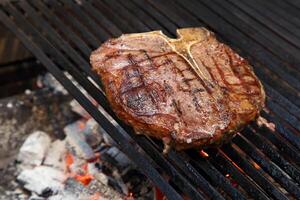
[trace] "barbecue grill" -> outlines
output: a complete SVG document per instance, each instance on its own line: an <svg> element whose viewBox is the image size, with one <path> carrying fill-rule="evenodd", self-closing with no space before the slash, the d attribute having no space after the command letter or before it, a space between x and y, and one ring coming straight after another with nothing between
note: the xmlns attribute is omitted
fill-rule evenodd
<svg viewBox="0 0 300 200"><path fill-rule="evenodd" d="M36 1L23 0L19 1L5 1L1 2L0 17L2 23L13 32L30 51L47 69L111 136L123 151L154 184L158 186L168 199L182 199L185 195L190 199L246 199L250 198L257 199L300 199L300 133L300 111L299 107L300 73L299 69L300 59L300 2L289 0L262 1L204 0L189 0L185 1L175 0L156 1L152 0L133 0L129 1L113 0L92 1L74 0L52 0ZM192 150L180 152L172 150L166 155L162 155L162 143L145 136L136 136L131 128L118 120L110 108L101 87L101 83L97 75L90 70L89 54L108 38L118 36L123 33L142 32L154 30L161 30L170 37L175 37L176 27L204 26L215 32L218 38L228 44L249 60L265 88L267 97L267 107L263 110L261 115L270 122L269 126L261 126L253 122L234 138L232 142L219 149L210 149L203 151ZM95 100L99 106L94 104L91 98ZM71 76L65 76L67 71Z"/></svg>

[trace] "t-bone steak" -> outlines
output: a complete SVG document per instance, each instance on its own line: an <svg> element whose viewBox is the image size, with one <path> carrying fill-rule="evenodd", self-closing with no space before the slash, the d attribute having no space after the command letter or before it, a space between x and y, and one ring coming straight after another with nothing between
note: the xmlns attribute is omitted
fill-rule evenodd
<svg viewBox="0 0 300 200"><path fill-rule="evenodd" d="M117 38L108 40L92 53L90 60L93 68L100 76L104 86L107 97L114 111L120 119L133 127L136 133L149 135L163 140L165 144L173 146L179 150L193 147L200 148L218 145L229 140L250 121L255 120L264 105L265 95L263 88L248 62L237 54L228 46L218 41L213 33L204 28L184 28L177 30L178 39L169 38L160 31L156 31L143 33L125 34Z"/></svg>

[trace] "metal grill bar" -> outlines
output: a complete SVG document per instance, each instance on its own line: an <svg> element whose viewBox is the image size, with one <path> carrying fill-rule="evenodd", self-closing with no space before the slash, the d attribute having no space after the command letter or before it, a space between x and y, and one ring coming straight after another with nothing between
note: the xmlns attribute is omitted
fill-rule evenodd
<svg viewBox="0 0 300 200"><path fill-rule="evenodd" d="M89 45L94 49L98 47L101 42L101 39L103 42L104 38L101 35L96 37L94 34L93 34L81 23L72 15L70 14L68 14L65 12L69 10L68 7L65 8L60 5L59 4L57 1L53 1L51 0L46 3L49 3L49 6L53 6L54 10L58 13L61 18L63 19L69 24L79 33L80 33L81 37L88 41Z"/></svg>
<svg viewBox="0 0 300 200"><path fill-rule="evenodd" d="M213 159L212 157L210 160L219 170L223 171L223 173L228 174L234 178L237 182L244 190L248 192L249 195L255 199L268 199L267 195L251 180L243 173L237 168L235 164L230 160L228 158L222 151L216 152L218 151L213 150L208 152L210 152L210 154L215 155Z"/></svg>
<svg viewBox="0 0 300 200"><path fill-rule="evenodd" d="M229 145L227 145L223 148L222 148L225 153L251 177L257 183L269 194L273 197L277 199L289 199L279 190L266 178L265 178L263 173L259 170L252 166L246 158L242 157L234 147Z"/></svg>
<svg viewBox="0 0 300 200"><path fill-rule="evenodd" d="M260 164L264 170L268 172L271 176L283 185L286 190L293 194L298 198L300 198L300 190L296 183L292 180L280 169L274 163L269 160L268 160L259 152L253 147L253 145L248 143L242 136L239 135L234 138L235 145L236 144L245 152L256 162Z"/></svg>
<svg viewBox="0 0 300 200"><path fill-rule="evenodd" d="M214 11L224 18L226 21L244 32L249 37L251 37L256 40L259 44L273 53L284 61L293 64L299 64L299 49L295 47L284 39L280 37L263 25L243 12L242 11L226 1L215 0L210 2L206 5L211 5L214 9ZM272 42L276 40L276 43Z"/></svg>
<svg viewBox="0 0 300 200"><path fill-rule="evenodd" d="M278 118L274 117L275 116L271 113L261 112L261 116L275 124L276 128L276 130L292 144L297 148L300 150L300 145L299 136L291 130L291 129L284 125L284 122Z"/></svg>
<svg viewBox="0 0 300 200"><path fill-rule="evenodd" d="M199 199L200 197L201 199L201 197L197 192L196 190L188 190L187 192L191 197ZM182 176L181 178L179 174L180 173L176 173L172 172L171 174L175 174L174 178L176 178L177 183L177 185L180 179L184 179ZM187 181L183 181L185 182L183 184L179 184L179 187L180 185L182 189L182 187L185 188L190 189L190 188L192 189L192 186L189 187L185 186L185 185ZM168 168L165 169L168 169L170 168L170 166L169 164ZM180 178L179 179L175 177L179 176ZM145 144L142 145L145 146ZM157 154L156 157L158 157Z"/></svg>
<svg viewBox="0 0 300 200"><path fill-rule="evenodd" d="M300 18L298 17L299 11L295 6L291 6L288 2L284 1L276 0L273 1L273 0L272 1L268 0L270 2L268 3L273 3L275 5L280 9L284 11L284 10L287 11L288 9L288 13L285 14L290 14L292 18L293 17Z"/></svg>
<svg viewBox="0 0 300 200"><path fill-rule="evenodd" d="M257 5L256 9L253 9L254 8L245 2L241 1L237 2L230 0L228 1L230 1L242 9L246 12L253 16L255 16L256 19L261 22L267 26L275 32L280 35L284 38L289 41L293 44L299 48L300 46L300 40L295 33L292 32L288 30L290 28L297 33L298 31L299 30L294 30L294 27L290 27L286 22L281 21L277 19L276 21L271 20L267 17L264 16L268 15L268 12L267 11L263 12L265 13L263 14L257 10L259 8Z"/></svg>
<svg viewBox="0 0 300 200"><path fill-rule="evenodd" d="M287 141L282 137L275 132L270 131L268 128L264 127L258 127L256 124L252 123L252 125L256 131L256 132L261 133L260 135L268 139L272 144L276 146L279 151L283 152L284 156L285 154L288 159L289 157L293 158L292 163L293 161L298 164L300 163L300 156L297 151L293 146L289 145Z"/></svg>
<svg viewBox="0 0 300 200"><path fill-rule="evenodd" d="M282 63L268 52L264 50L258 45L256 45L256 42L251 40L240 32L239 30L229 24L221 18L203 6L202 3L205 2L205 3L209 2L205 0L202 2L195 1L187 1L189 2L184 4L180 1L175 1L190 11L194 15L208 24L212 27L217 30L222 31L222 36L225 38L237 47L239 47L253 56L251 58L257 58L260 62L264 63L265 67L257 63L254 65L255 71L259 74L263 74L259 77L266 77L275 76L270 71L275 71L277 76L282 78L281 81L289 81L290 85L296 88L299 88L299 81L290 75L285 72L280 74L283 70L279 68ZM288 88L290 89L285 89L280 92L284 94L288 91L292 92L292 88ZM296 97L297 95L295 89L295 93L290 95L294 96L296 102L298 101ZM264 78L265 81L270 80ZM274 86L274 81L273 84L269 84ZM244 41L242 43L238 41ZM285 96L289 98L286 94ZM222 21L222 23L219 22Z"/></svg>
<svg viewBox="0 0 300 200"><path fill-rule="evenodd" d="M44 54L42 50L33 43L21 30L17 29L14 23L7 17L3 11L0 11L0 17L2 22L13 32L14 32L32 53L39 58L42 62L47 68L55 77L59 81L65 86L69 93L73 95L76 99L94 118L99 124L100 122L102 126L106 131L109 130L110 135L115 139L121 148L121 150L125 152L140 168L155 184L159 185L162 190L168 198L173 199L181 199L177 192L166 183L154 168L152 168L150 163L133 148L131 140L130 142L122 135L125 133L119 133L120 129L116 129L104 115L98 111L98 109L73 85L71 81L67 79L52 61Z"/></svg>
<svg viewBox="0 0 300 200"><path fill-rule="evenodd" d="M60 19L46 6L40 1L32 1L27 3L31 4L30 3L43 13L43 17L45 17L50 23L55 24L56 28L60 31L65 35L68 35L69 37L68 39L72 41L75 46L76 44L76 48L78 48L85 57L86 58L88 58L91 52L91 48L79 37L75 34L71 34L71 35L68 33L72 32L70 28L69 27L64 25Z"/></svg>
<svg viewBox="0 0 300 200"><path fill-rule="evenodd" d="M187 3L181 6L185 6L190 5L191 13L193 10L195 15L199 13L201 13L203 17L202 19L208 21L206 22L211 24L209 25L216 25L217 29L223 31L229 35L231 31L232 31L232 28L228 28L220 22L222 19L216 16L211 12L204 7L199 4L200 5L194 4L187 4ZM259 76L263 81L269 82L269 80L272 80L273 85L278 85L278 88L276 87L277 90L281 90L279 85L278 84L278 83L282 83L282 79L276 80L278 78L276 78L272 75L271 74L272 79L266 79L266 77L270 77L270 73L265 74L261 74L262 71L259 71L265 67L263 67L256 63L254 66L255 68L256 66L255 70ZM286 93L286 91L291 91L291 88L287 88L283 90L285 91L279 91L285 96L289 96ZM247 38L242 38L239 40L235 39L231 42L243 41L247 40ZM296 94L293 95L296 102L292 101L297 105L298 105L299 100L297 100ZM232 34L232 38L235 38L234 35L238 35L238 30L237 30L233 33L231 33ZM291 95L287 98L291 99ZM243 48L247 49L247 46ZM200 10L202 12L199 12L199 8ZM193 9L196 8L198 9ZM216 18L213 17L215 16Z"/></svg>
<svg viewBox="0 0 300 200"><path fill-rule="evenodd" d="M208 176L208 178L212 180L212 183L221 189L225 192L233 199L247 199L229 182L229 180L222 175L208 160L200 159L194 159L190 161L193 166L200 171ZM198 154L194 152L193 153L189 153L195 157L199 157L199 154ZM185 157L190 157L186 154L184 154Z"/></svg>
<svg viewBox="0 0 300 200"><path fill-rule="evenodd" d="M288 162L283 158L280 155L272 145L267 141L263 140L263 138L256 133L255 130L251 129L248 126L243 132L243 136L247 138L250 141L257 147L264 152L264 154L268 156L273 162L283 169L284 169L285 172L296 181L299 183L300 181L300 171L294 166Z"/></svg>
<svg viewBox="0 0 300 200"><path fill-rule="evenodd" d="M268 7L271 9L269 10L267 10L269 16L272 18L276 19L275 21L279 20L283 20L284 25L286 23L290 24L288 25L290 26L295 26L299 28L300 26L300 19L297 18L291 15L289 14L291 13L285 11L280 8L282 7L277 6L274 4L270 2L264 1L266 2L260 2L256 5L258 5L260 10L264 9L262 8L264 7ZM270 12L270 10L274 11L272 12ZM288 26L284 26L287 28L288 28ZM259 6L260 5L262 6ZM299 29L298 30L299 32Z"/></svg>
<svg viewBox="0 0 300 200"><path fill-rule="evenodd" d="M300 103L298 99L299 79L300 74L295 65L299 63L299 49L288 41L283 39L269 27L265 27L265 15L262 21L258 22L252 16L232 3L217 0L200 2L192 0L183 3L178 0L155 1L149 0L135 0L125 3L119 0L107 1L84 1L80 4L70 0L52 1L23 1L1 7L7 14L0 10L0 18L63 84L103 127L107 132L112 134L118 143L124 141L120 148L132 158L137 154L139 158L134 158L134 162L146 162L137 164L171 199L180 198L172 186L167 183L157 172L154 167L158 168L168 174L176 188L185 193L192 199L202 199L206 198L223 199L220 192L225 192L233 199L246 199L248 194L254 198L266 199L270 197L278 199L286 199L290 197L281 191L272 181L277 181L291 194L299 199L299 170L297 166L299 162L299 108ZM87 60L92 49L111 36L117 36L124 32L136 32L160 29L173 37L175 28L188 26L206 26L240 48L241 52L251 56L250 60L261 62L254 65L256 71L266 87L268 98L267 102L269 110L261 114L276 125L275 133L265 127L259 127L254 123L240 135L233 140L234 144L228 145L218 151L210 149L208 159L201 158L195 150L179 153L172 150L166 157L160 153L162 149L160 144L148 138L134 135L132 129L116 118L114 114L109 107L104 95L100 89L87 79L92 76L97 85L101 85L99 80L90 69ZM102 107L101 112L72 84L54 62L50 58L54 60L62 68L67 69L76 80ZM229 174L239 185L236 189L224 175ZM253 162L258 163L262 168L258 170L253 166ZM237 11L232 14L228 12L228 8L233 8ZM280 45L272 43L272 39L280 41ZM112 116L118 124L112 125ZM241 25L246 20L250 26ZM17 24L24 32L15 28ZM259 34L255 31L263 27ZM287 66L286 71L280 66ZM136 148L144 153L137 153ZM253 8L256 13L259 8ZM240 20L235 15L242 16ZM292 7L285 2L285 6ZM269 175L273 180L268 180ZM13 19L6 16L11 15Z"/></svg>

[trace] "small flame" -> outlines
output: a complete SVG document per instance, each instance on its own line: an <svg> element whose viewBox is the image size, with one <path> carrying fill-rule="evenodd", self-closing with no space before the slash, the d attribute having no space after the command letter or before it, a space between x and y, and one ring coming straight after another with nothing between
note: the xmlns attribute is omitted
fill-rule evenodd
<svg viewBox="0 0 300 200"><path fill-rule="evenodd" d="M200 150L199 153L201 157L205 158L209 157L209 154L203 150Z"/></svg>
<svg viewBox="0 0 300 200"><path fill-rule="evenodd" d="M133 193L132 192L128 192L130 193L123 199L126 200L134 200Z"/></svg>
<svg viewBox="0 0 300 200"><path fill-rule="evenodd" d="M258 170L262 168L256 163L253 163L253 166Z"/></svg>
<svg viewBox="0 0 300 200"><path fill-rule="evenodd" d="M230 174L226 174L225 177L228 178L230 177Z"/></svg>

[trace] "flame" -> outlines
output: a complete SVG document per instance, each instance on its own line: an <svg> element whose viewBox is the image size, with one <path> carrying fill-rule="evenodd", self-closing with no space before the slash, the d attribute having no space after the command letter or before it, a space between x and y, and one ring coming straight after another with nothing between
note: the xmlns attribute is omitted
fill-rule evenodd
<svg viewBox="0 0 300 200"><path fill-rule="evenodd" d="M203 150L200 150L199 153L201 157L205 158L209 157L209 154Z"/></svg>

